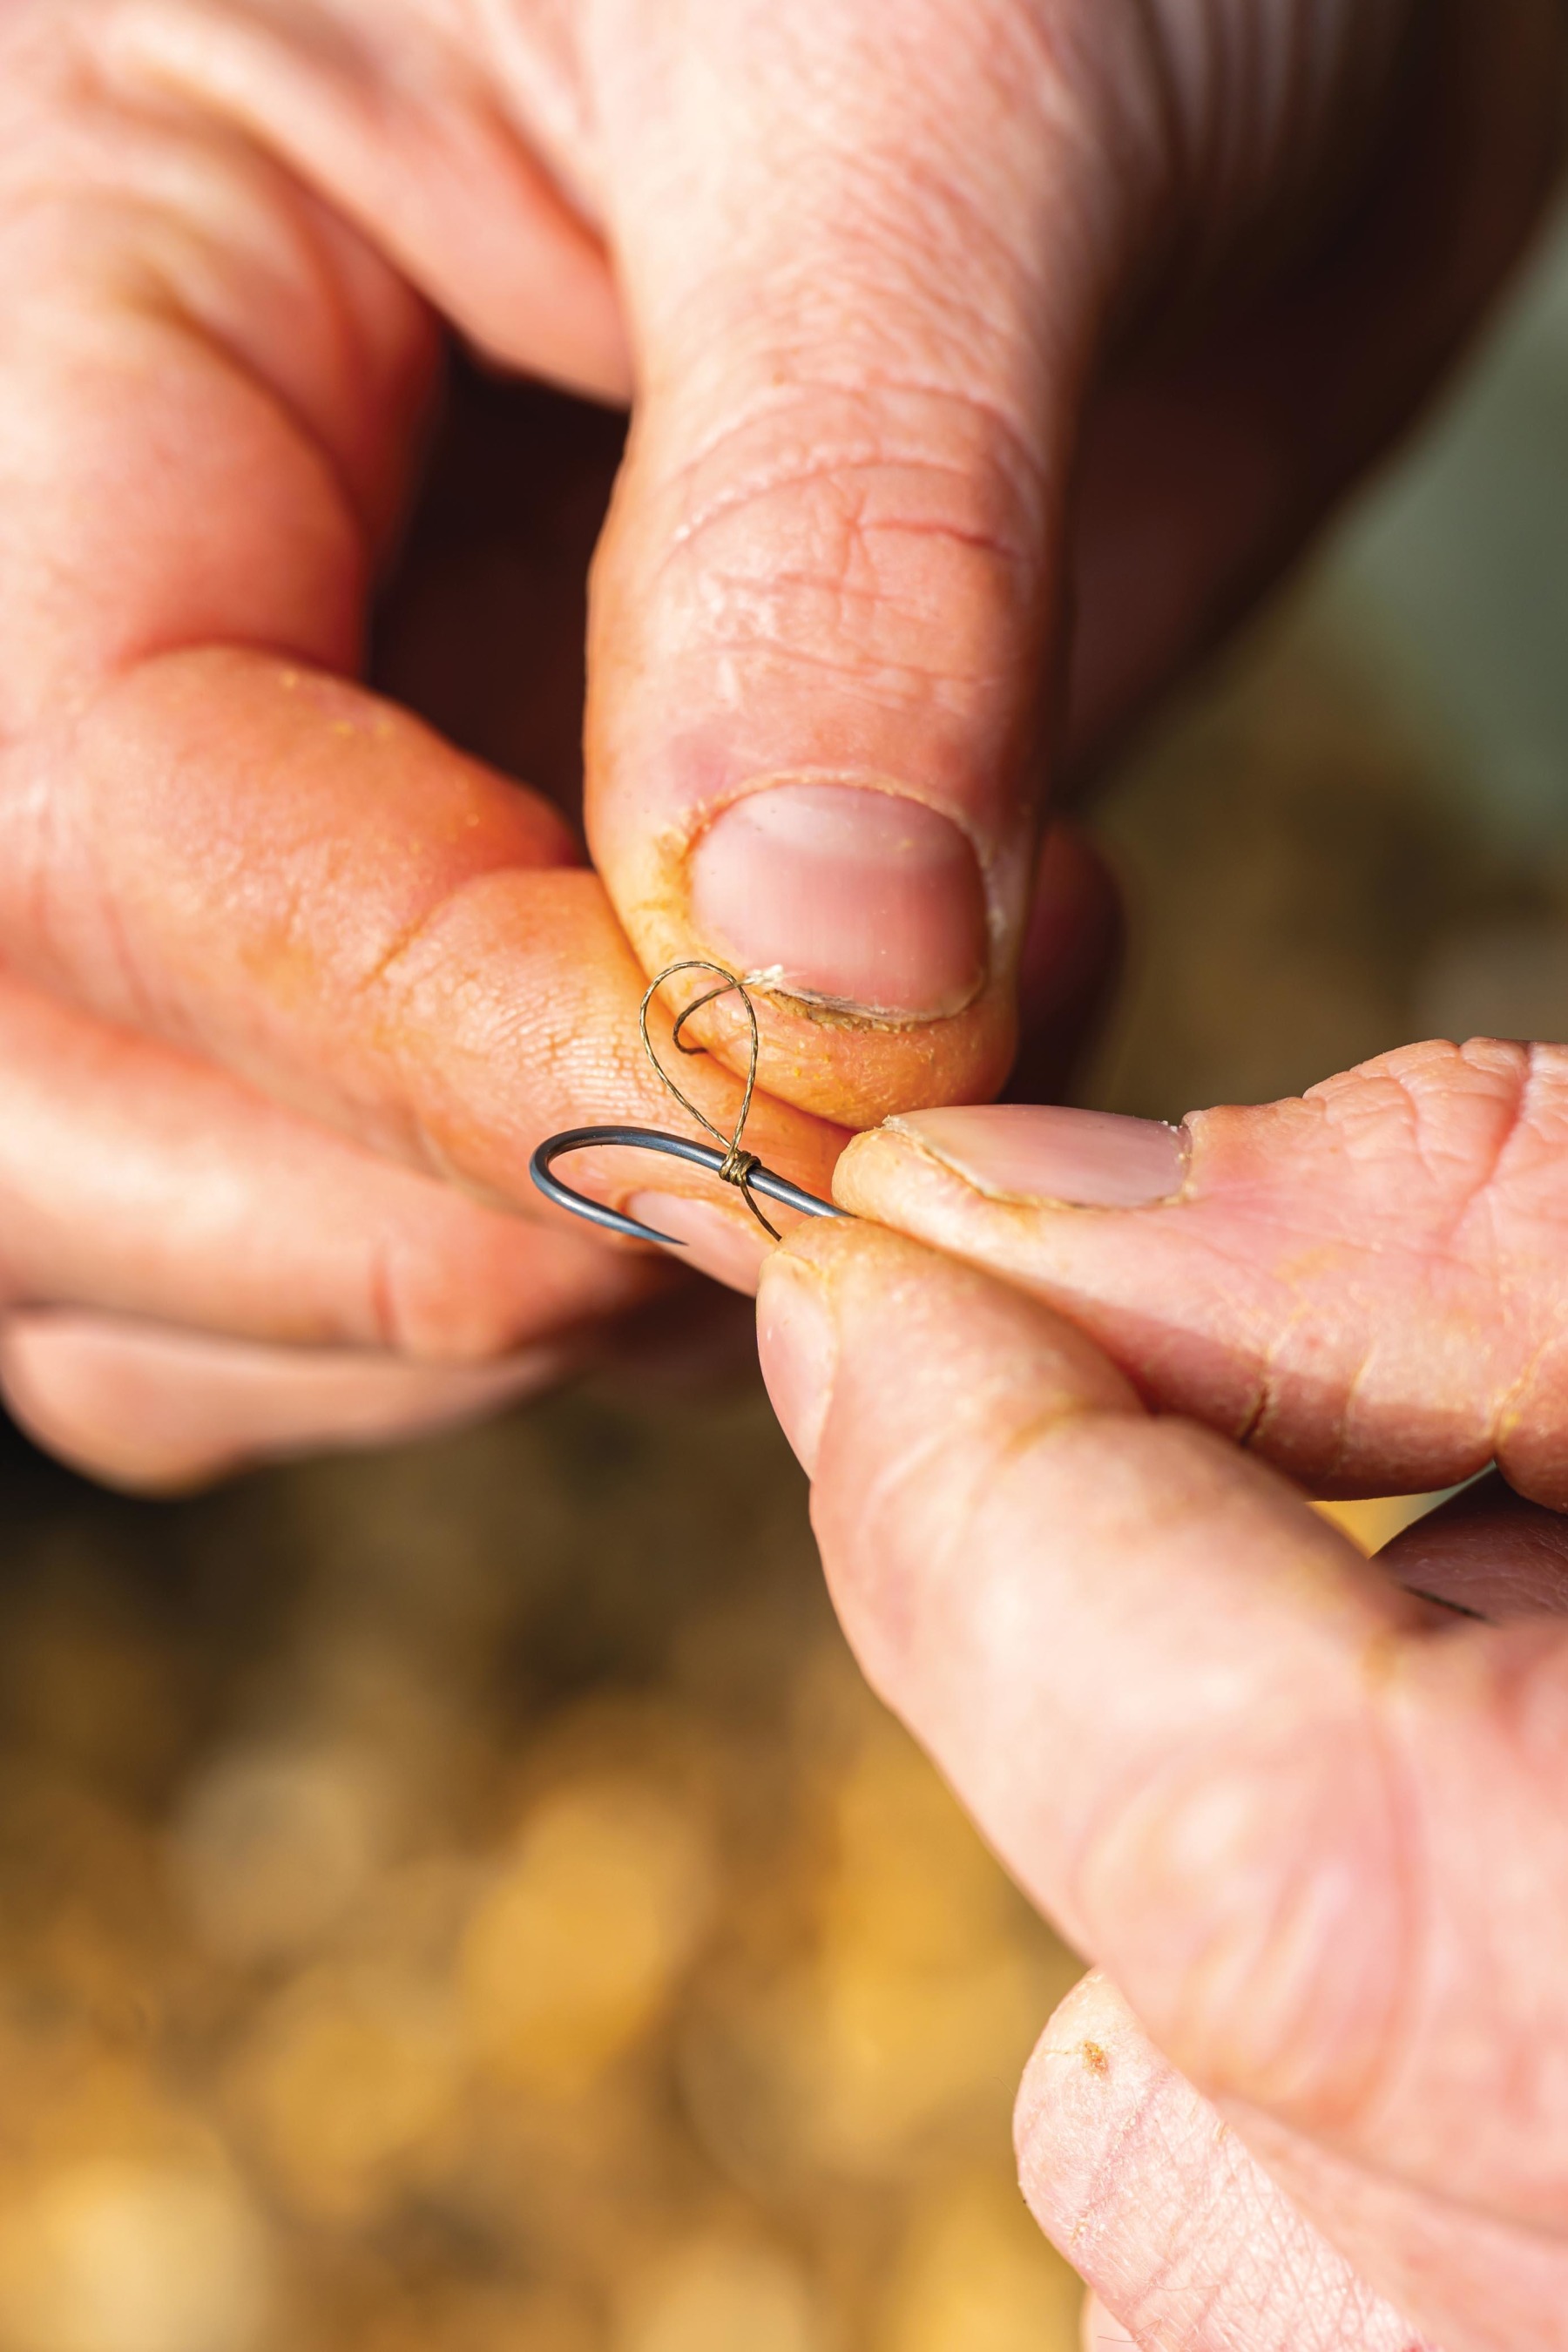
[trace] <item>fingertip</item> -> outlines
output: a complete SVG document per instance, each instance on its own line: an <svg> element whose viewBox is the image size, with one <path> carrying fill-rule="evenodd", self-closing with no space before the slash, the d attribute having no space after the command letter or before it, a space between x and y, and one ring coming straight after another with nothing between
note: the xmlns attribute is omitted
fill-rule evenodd
<svg viewBox="0 0 1568 2352"><path fill-rule="evenodd" d="M1139 2352L1138 2342L1124 2325L1113 2317L1091 2289L1086 2294L1080 2324L1081 2352Z"/></svg>
<svg viewBox="0 0 1568 2352"><path fill-rule="evenodd" d="M1044 2186L1059 2192L1067 2178L1062 2167L1073 2149L1083 2151L1089 2144L1077 2109L1086 2095L1096 2116L1109 2112L1113 2093L1121 2092L1127 2069L1118 2068L1117 2054L1132 2021L1121 1996L1100 1970L1091 1970L1079 1979L1058 2004L1026 2063L1014 2107L1012 2137L1025 2193L1042 2222L1047 2216L1036 2206L1036 2190Z"/></svg>
<svg viewBox="0 0 1568 2352"><path fill-rule="evenodd" d="M547 1345L478 1366L421 1365L372 1353L269 1347L216 1339L151 1324L66 1310L27 1310L12 1314L0 1328L0 1388L16 1420L41 1446L86 1475L132 1493L171 1496L201 1488L252 1464L310 1452L375 1446L426 1434L499 1409L547 1385L570 1367L567 1349Z"/></svg>
<svg viewBox="0 0 1568 2352"><path fill-rule="evenodd" d="M207 1441L194 1428L167 1427L126 1379L127 1366L100 1344L105 1327L76 1317L28 1311L9 1315L0 1326L0 1394L12 1419L37 1445L84 1476L127 1493L174 1497L215 1483L237 1463L234 1450Z"/></svg>
<svg viewBox="0 0 1568 2352"><path fill-rule="evenodd" d="M828 1286L806 1257L779 1254L764 1271L759 1295L758 1347L763 1378L777 1417L792 1447L809 1477L815 1470L821 1435L830 1404L837 1356L837 1331Z"/></svg>
<svg viewBox="0 0 1568 2352"><path fill-rule="evenodd" d="M1042 2231L1073 2258L1074 2248L1103 2193L1107 2166L1137 2168L1137 2153L1128 2138L1153 2083L1144 2039L1115 1988L1097 1970L1078 1983L1058 2007L1026 2067L1015 2108L1014 2137L1023 2196ZM1137 2341L1089 2289L1083 2309L1081 2342L1086 2352L1124 2352Z"/></svg>
<svg viewBox="0 0 1568 2352"><path fill-rule="evenodd" d="M669 1242L676 1259L742 1295L754 1296L772 1244L756 1226L714 1204L679 1193L649 1191L636 1193L626 1202L626 1213Z"/></svg>

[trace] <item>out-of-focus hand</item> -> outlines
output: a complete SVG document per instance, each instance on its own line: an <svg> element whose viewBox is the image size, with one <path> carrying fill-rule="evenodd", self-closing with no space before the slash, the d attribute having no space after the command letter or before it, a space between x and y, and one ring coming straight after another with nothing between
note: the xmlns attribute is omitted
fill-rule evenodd
<svg viewBox="0 0 1568 2352"><path fill-rule="evenodd" d="M1407 410L1518 246L1549 169L1560 27L1552 0L931 0L792 9L738 0L11 0L0 16L0 1273L6 1392L51 1443L126 1477L190 1473L258 1444L406 1423L543 1376L574 1331L641 1294L640 1262L527 1217L526 1151L552 1124L663 1114L630 1042L642 967L702 951L773 974L755 1148L816 1182L836 1122L993 1088L1009 1062L1046 740L1088 748L1215 625ZM552 809L357 686L368 595L408 503L444 319L500 365L637 407L631 446L596 573L588 717L588 830L609 901ZM690 1207L694 1256L754 1272L724 1208ZM1055 693L1072 596L1081 607L1071 692ZM647 1172L599 1171L623 1199Z"/></svg>
<svg viewBox="0 0 1568 2352"><path fill-rule="evenodd" d="M837 1604L872 1681L931 1748L1016 1875L1098 1969L1055 2018L1028 2069L1016 2117L1025 2191L1042 2223L1099 2292L1089 2338L1169 2352L1551 2352L1568 2344L1568 2004L1560 1957L1568 1931L1568 1049L1483 1044L1414 1047L1273 1108L1201 1113L1176 1131L1055 1110L952 1110L900 1121L851 1145L836 1180L841 1202L885 1223L816 1229L773 1260L761 1291L764 1360L776 1402L814 1480L814 1512ZM1340 1494L1431 1487L1502 1465L1367 1564L1259 1454Z"/></svg>

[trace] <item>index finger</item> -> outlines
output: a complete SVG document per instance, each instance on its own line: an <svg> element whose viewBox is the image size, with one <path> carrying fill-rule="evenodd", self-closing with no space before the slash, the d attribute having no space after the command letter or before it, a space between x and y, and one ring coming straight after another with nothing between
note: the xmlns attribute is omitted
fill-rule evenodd
<svg viewBox="0 0 1568 2352"><path fill-rule="evenodd" d="M1568 1833L1559 1796L1568 1647L1553 1624L1484 1629L1411 1597L1359 1558L1283 1480L1191 1423L1151 1417L1093 1344L1037 1304L900 1238L846 1224L795 1240L764 1275L761 1323L770 1388L814 1473L814 1517L836 1601L869 1677L931 1748L1020 1881L1077 1945L1117 1979L1165 2053L1206 2092L1269 2114L1390 2173L1520 2219L1557 2215L1568 2188L1568 2143L1552 2088L1568 2037L1568 1990L1552 1955L1568 1926Z"/></svg>

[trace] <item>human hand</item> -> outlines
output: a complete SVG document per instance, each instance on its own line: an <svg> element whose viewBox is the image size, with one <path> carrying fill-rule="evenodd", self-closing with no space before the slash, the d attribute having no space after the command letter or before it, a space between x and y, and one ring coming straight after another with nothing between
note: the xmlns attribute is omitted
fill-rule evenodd
<svg viewBox="0 0 1568 2352"><path fill-rule="evenodd" d="M190 1474L261 1444L403 1424L542 1376L571 1333L642 1294L647 1269L525 1213L527 1150L551 1125L662 1112L627 1046L641 973L553 813L356 686L367 600L410 494L443 316L501 366L637 405L632 447L598 566L589 701L589 834L641 962L695 948L784 968L795 987L764 1003L768 1084L751 1140L805 1181L820 1181L835 1136L780 1103L838 1121L994 1087L1007 1066L1044 734L1089 748L1208 631L1402 415L1502 268L1533 210L1552 142L1556 15L1547 0L1337 9L1325 0L1259 0L1244 42L1230 9L939 0L893 20L864 0L806 12L570 0L442 15L408 0L13 0L0 26L0 1069L5 1080L1 1370L17 1409L63 1451L130 1477ZM1040 710L1073 581L1081 615L1068 717ZM1165 291L1163 338L1110 341L1151 279ZM690 1204L689 1237L712 1264L737 1246L721 1208ZM1172 340L1169 316L1198 284L1206 326Z"/></svg>
<svg viewBox="0 0 1568 2352"><path fill-rule="evenodd" d="M218 100L179 86L180 64L212 71L248 30L239 11L55 6L9 11L0 29L0 270L10 321L0 354L0 572L8 625L0 661L0 1375L17 1414L67 1457L126 1484L179 1485L266 1451L401 1434L534 1388L600 1345L606 1325L670 1288L670 1270L542 1214L525 1170L541 1135L578 1120L667 1117L636 1044L641 974L562 813L346 678L361 659L370 593L426 441L438 350L426 306L374 247ZM376 611L377 670L477 733L569 806L581 724L582 574L616 462L616 425L542 396L524 405L526 449L498 449L498 399L460 370L444 436L495 478L478 502L459 467L439 462L391 604ZM759 1102L750 1139L820 1191L838 1137L822 1124ZM735 1222L686 1198L657 1208L708 1269L748 1279L753 1260ZM506 138L470 121L477 204L510 153ZM732 1118L740 1089L721 1070L694 1063L689 1081L715 1117ZM602 1156L588 1181L633 1194L649 1164ZM521 540L500 546L486 509L524 525ZM338 163L353 163L353 117L337 124ZM268 87L263 53L236 98Z"/></svg>
<svg viewBox="0 0 1568 2352"><path fill-rule="evenodd" d="M1568 1049L1483 1044L1414 1047L1279 1106L1196 1115L1184 1131L1027 1109L933 1112L857 1139L838 1170L839 1200L906 1233L861 1224L813 1230L768 1268L760 1309L769 1385L814 1480L814 1514L837 1603L870 1679L931 1748L1016 1876L1099 1969L1057 2014L1028 2070L1016 2116L1024 2189L1042 2223L1147 2352L1549 2352L1568 2344L1568 2116L1561 2089L1568 2017L1559 1951L1568 1929L1568 1841L1561 1799L1568 1687ZM1367 1564L1258 1454L1341 1494L1431 1487L1503 1465Z"/></svg>

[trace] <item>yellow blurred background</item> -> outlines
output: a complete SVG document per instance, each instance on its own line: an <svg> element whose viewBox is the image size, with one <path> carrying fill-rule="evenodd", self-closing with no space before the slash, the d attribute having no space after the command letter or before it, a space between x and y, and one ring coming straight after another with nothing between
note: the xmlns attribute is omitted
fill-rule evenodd
<svg viewBox="0 0 1568 2352"><path fill-rule="evenodd" d="M1077 1966L1005 1883L931 1769L861 1685L822 1597L800 1476L765 1411L738 1307L689 1340L500 1423L384 1457L283 1466L168 1507L110 1498L6 1439L0 1464L0 2352L1067 2352L1076 2340L1077 2282L1031 2230L1012 2181L1008 2110L1022 2060ZM1124 1003L1087 1090L1103 1107L1159 1115L1294 1089L1480 1002L1532 1027L1568 1013L1565 857L1518 794L1500 822L1455 725L1436 724L1386 627L1401 520L1384 514L1371 535L1275 614L1122 766L1092 818L1127 884L1138 943ZM1407 1502L1340 1513L1369 1550L1410 1515ZM1415 538L1448 512L1439 452Z"/></svg>
<svg viewBox="0 0 1568 2352"><path fill-rule="evenodd" d="M1018 2067L1072 1966L1010 1889L923 1760L868 1696L836 1635L817 1584L799 1478L751 1386L661 1410L605 1395L556 1401L508 1423L384 1459L289 1468L173 1508L117 1503L17 1459L0 1615L0 2341L9 2352L816 2352L857 2346L1003 2352L1069 2341L1072 2282L1033 2236L1010 2182L1006 2114Z"/></svg>

